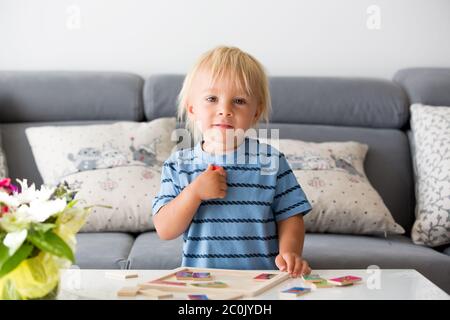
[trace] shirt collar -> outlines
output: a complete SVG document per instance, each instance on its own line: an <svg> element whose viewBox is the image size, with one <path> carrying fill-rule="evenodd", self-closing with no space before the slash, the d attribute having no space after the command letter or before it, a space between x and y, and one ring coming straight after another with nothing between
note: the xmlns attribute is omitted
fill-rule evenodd
<svg viewBox="0 0 450 320"><path fill-rule="evenodd" d="M237 157L245 157L245 153L249 151L249 144L250 142L249 137L245 137L243 142L233 151L230 151L224 154L212 154L207 152L202 149L202 141L197 143L194 148L194 154L198 160L205 164L232 164L236 163Z"/></svg>

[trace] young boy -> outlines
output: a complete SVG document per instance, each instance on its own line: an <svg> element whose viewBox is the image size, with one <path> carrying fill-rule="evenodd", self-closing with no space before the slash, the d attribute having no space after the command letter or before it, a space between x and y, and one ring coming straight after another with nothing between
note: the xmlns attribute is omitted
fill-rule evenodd
<svg viewBox="0 0 450 320"><path fill-rule="evenodd" d="M218 47L205 53L186 77L180 94L178 115L194 135L196 143L195 147L180 150L172 154L163 165L160 191L153 201L154 225L161 239L173 239L184 233L182 266L234 269L278 269L289 272L293 277L311 273L308 264L302 257L304 234L303 215L310 211L311 207L283 154L274 148L241 134L256 126L261 117L267 121L270 111L270 97L267 77L261 64L250 55L234 47ZM264 159L276 160L276 170L266 170Z"/></svg>

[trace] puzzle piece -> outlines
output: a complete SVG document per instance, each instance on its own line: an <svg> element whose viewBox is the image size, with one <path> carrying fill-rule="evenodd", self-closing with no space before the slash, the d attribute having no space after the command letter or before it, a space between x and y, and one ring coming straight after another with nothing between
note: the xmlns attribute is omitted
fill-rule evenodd
<svg viewBox="0 0 450 320"><path fill-rule="evenodd" d="M191 272L184 271L180 271L175 274L177 279L178 280L193 280L193 273Z"/></svg>
<svg viewBox="0 0 450 320"><path fill-rule="evenodd" d="M337 277L339 278L327 279L328 283L339 286L349 286L362 280L362 278L353 276L349 275L351 276Z"/></svg>
<svg viewBox="0 0 450 320"><path fill-rule="evenodd" d="M310 292L311 290L310 288L300 287L293 287L286 290L281 291L280 293L280 297L290 299L295 298L302 295Z"/></svg>
<svg viewBox="0 0 450 320"><path fill-rule="evenodd" d="M207 288L225 288L229 286L226 283L218 281L213 281L215 282L201 283L192 283L191 285L193 286Z"/></svg>
<svg viewBox="0 0 450 320"><path fill-rule="evenodd" d="M117 296L122 297L130 297L135 296L137 295L139 291L139 287L123 287L117 292Z"/></svg>
<svg viewBox="0 0 450 320"><path fill-rule="evenodd" d="M262 273L253 278L254 280L261 281L269 280L275 277L277 275L275 274L266 273Z"/></svg>
<svg viewBox="0 0 450 320"><path fill-rule="evenodd" d="M208 272L194 272L192 275L193 280L198 281L208 281L212 280L212 277L210 273Z"/></svg>
<svg viewBox="0 0 450 320"><path fill-rule="evenodd" d="M318 274L312 274L308 275L304 275L303 277L303 280L306 282L317 283L324 282L322 281L326 279L321 278Z"/></svg>
<svg viewBox="0 0 450 320"><path fill-rule="evenodd" d="M188 297L190 300L209 300L208 296L206 295L201 294L197 295L192 294L188 295Z"/></svg>

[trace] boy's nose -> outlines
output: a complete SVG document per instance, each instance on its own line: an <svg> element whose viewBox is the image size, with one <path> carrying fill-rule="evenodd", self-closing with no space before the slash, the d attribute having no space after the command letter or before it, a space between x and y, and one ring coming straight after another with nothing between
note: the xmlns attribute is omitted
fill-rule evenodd
<svg viewBox="0 0 450 320"><path fill-rule="evenodd" d="M232 115L232 113L227 111L225 111L221 112L223 111L219 112L219 116L220 115L228 117Z"/></svg>
<svg viewBox="0 0 450 320"><path fill-rule="evenodd" d="M231 106L227 104L225 104L221 106L219 110L219 115L225 116L227 117L232 116L233 113L232 112Z"/></svg>

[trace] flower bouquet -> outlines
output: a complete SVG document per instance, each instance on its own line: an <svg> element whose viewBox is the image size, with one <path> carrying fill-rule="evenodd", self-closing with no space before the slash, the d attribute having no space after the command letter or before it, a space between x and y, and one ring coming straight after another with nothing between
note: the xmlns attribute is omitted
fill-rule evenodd
<svg viewBox="0 0 450 320"><path fill-rule="evenodd" d="M85 223L91 207L79 208L75 207L77 200L74 200L76 191L70 189L67 183L61 184L55 187L42 186L39 191L34 184L28 187L27 180L19 181L20 188L13 185L8 178L0 180L0 299L32 299L51 298L57 294L60 274L60 269L69 267L75 261L74 254L76 241L75 235Z"/></svg>

